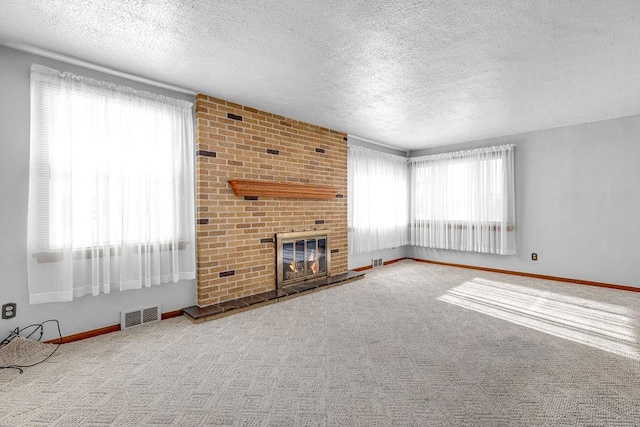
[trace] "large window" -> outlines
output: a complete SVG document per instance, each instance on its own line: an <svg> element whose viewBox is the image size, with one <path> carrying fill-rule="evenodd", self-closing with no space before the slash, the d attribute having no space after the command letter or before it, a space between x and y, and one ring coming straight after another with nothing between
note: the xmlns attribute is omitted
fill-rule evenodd
<svg viewBox="0 0 640 427"><path fill-rule="evenodd" d="M410 159L411 183L411 213L410 230L411 244L424 247L502 254L515 254L515 214L513 162L514 158L514 145L507 145L414 158Z"/></svg>
<svg viewBox="0 0 640 427"><path fill-rule="evenodd" d="M82 295L103 293L195 278L195 262L193 156L193 124L191 103L34 65L31 71L31 148L28 235L30 300L32 304L71 300Z"/></svg>
<svg viewBox="0 0 640 427"><path fill-rule="evenodd" d="M348 161L349 181L349 245L350 253L360 253L402 246L408 244L407 227L408 215L407 211L408 175L406 158L350 145Z"/></svg>

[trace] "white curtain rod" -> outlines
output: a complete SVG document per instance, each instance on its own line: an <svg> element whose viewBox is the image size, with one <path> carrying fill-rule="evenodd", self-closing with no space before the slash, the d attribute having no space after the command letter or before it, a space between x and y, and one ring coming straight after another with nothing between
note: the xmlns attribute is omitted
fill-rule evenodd
<svg viewBox="0 0 640 427"><path fill-rule="evenodd" d="M65 55L26 45L6 43L0 43L0 45L32 54L78 66L134 81L145 84L177 92L195 96L197 92L184 88L168 84L142 77L95 64Z"/></svg>
<svg viewBox="0 0 640 427"><path fill-rule="evenodd" d="M350 134L348 134L348 139L351 138L372 144L391 149L403 152L407 154L409 153L409 150L381 143L365 138L360 137L356 135Z"/></svg>

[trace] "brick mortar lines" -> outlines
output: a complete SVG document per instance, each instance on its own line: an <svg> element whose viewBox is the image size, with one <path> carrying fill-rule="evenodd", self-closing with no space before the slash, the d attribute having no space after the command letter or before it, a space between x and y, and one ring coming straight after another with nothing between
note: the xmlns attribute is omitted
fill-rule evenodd
<svg viewBox="0 0 640 427"><path fill-rule="evenodd" d="M197 182L196 189L198 224L198 305L203 306L275 289L275 244L260 241L274 236L278 232L301 231L321 228L330 230L331 248L339 251L331 254L332 274L347 272L347 153L346 134L198 94L196 98L196 149L207 153L196 158ZM338 187L343 197L329 200L315 200L260 198L254 201L235 196L228 183L229 179L246 179L330 185ZM220 273L235 271L233 275L219 277Z"/></svg>

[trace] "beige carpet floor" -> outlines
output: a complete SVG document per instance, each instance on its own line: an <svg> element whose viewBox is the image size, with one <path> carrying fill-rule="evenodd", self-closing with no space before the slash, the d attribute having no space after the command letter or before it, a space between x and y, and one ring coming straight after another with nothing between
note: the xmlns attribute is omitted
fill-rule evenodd
<svg viewBox="0 0 640 427"><path fill-rule="evenodd" d="M325 426L640 426L640 294L418 263L407 260L369 272L364 280L198 325L176 318L61 346L51 359L20 374L11 370L0 371L0 426L36 425Z"/></svg>

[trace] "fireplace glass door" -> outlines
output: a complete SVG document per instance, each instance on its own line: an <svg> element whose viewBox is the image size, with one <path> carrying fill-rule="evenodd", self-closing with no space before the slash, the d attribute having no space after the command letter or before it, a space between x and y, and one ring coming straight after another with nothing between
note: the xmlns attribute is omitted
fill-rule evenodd
<svg viewBox="0 0 640 427"><path fill-rule="evenodd" d="M328 235L311 232L305 232L301 233L285 233L291 237L278 235L278 261L277 266L278 270L278 287L284 286L306 280L327 275L328 273L328 260L327 256L328 246Z"/></svg>

